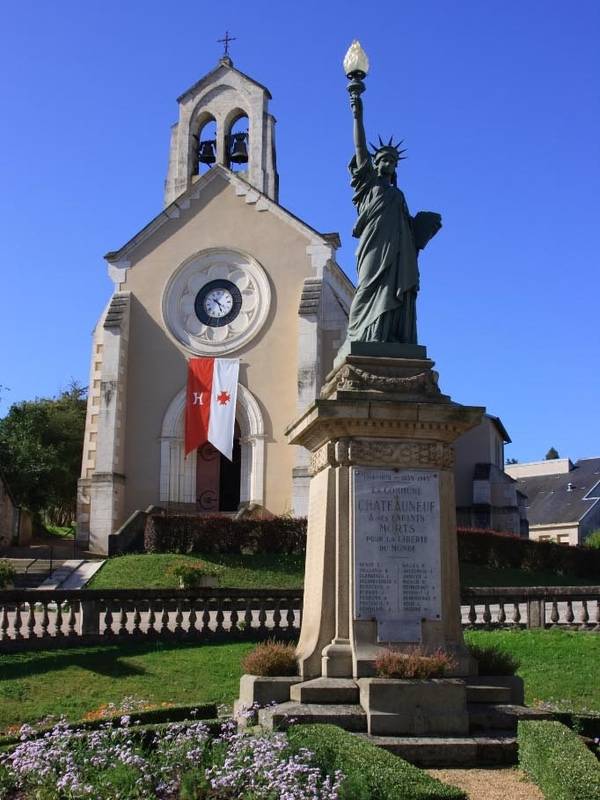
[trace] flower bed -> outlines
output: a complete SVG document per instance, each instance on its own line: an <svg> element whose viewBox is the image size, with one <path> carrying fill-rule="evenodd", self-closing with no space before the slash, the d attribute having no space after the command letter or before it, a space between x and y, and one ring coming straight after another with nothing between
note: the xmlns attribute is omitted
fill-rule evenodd
<svg viewBox="0 0 600 800"><path fill-rule="evenodd" d="M150 733L130 724L126 715L117 729L109 723L92 732L79 728L74 730L62 721L40 738L32 728L22 728L20 744L9 753L0 755L0 798L41 798L48 800L78 800L83 797L98 800L140 800L151 797L160 800L190 800L195 797L210 800L269 800L284 797L290 800L337 800L342 773L323 774L320 768L311 764L311 754L304 750L291 750L284 734L250 736L238 733L235 723L225 723L217 735L212 737L209 727L202 721L185 724L174 723Z"/></svg>

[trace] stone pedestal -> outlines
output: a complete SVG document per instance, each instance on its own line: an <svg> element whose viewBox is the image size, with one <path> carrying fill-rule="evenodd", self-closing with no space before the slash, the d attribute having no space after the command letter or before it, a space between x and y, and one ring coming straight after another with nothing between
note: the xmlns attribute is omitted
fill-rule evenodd
<svg viewBox="0 0 600 800"><path fill-rule="evenodd" d="M464 645L461 626L452 442L479 422L485 409L458 405L440 392L432 361L423 358L370 355L364 344L360 355L351 351L329 376L320 398L286 431L290 443L306 447L312 453L303 621L297 655L302 680L317 678L358 678L374 676L374 661L383 646L407 650L417 645L432 651L440 648L454 655L457 666L452 675L470 675L477 670Z"/></svg>

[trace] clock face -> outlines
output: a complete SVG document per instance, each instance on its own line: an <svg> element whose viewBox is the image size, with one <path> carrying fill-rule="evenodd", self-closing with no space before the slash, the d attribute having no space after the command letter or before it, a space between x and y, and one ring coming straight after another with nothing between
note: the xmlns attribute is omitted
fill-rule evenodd
<svg viewBox="0 0 600 800"><path fill-rule="evenodd" d="M212 327L221 327L229 324L239 315L242 305L242 294L236 285L227 279L218 279L207 282L197 293L194 304L195 313L199 321L205 325Z"/></svg>
<svg viewBox="0 0 600 800"><path fill-rule="evenodd" d="M166 326L173 336L191 352L198 355L223 356L242 347L253 338L267 321L271 297L269 279L260 264L252 257L234 250L226 249L210 249L197 254L182 264L173 274L165 287L163 295L163 318Z"/></svg>

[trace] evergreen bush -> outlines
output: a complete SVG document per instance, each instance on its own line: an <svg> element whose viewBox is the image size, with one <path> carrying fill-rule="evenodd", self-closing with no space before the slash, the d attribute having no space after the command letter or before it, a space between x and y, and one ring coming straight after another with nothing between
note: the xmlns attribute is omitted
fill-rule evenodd
<svg viewBox="0 0 600 800"><path fill-rule="evenodd" d="M340 789L340 800L400 800L467 800L466 794L458 788L444 784L431 777L427 773L396 756L371 744L367 741L332 725L294 725L287 730L288 741L295 751L308 750L314 754L313 761L323 771L330 774L339 769L345 777Z"/></svg>
<svg viewBox="0 0 600 800"><path fill-rule="evenodd" d="M518 728L519 762L521 767L541 789L546 800L598 800L600 796L600 764L577 734L558 721L519 721Z"/></svg>

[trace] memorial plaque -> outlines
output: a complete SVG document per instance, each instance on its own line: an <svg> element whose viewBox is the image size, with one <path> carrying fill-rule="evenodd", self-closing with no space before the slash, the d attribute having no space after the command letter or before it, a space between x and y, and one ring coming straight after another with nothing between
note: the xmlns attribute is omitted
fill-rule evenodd
<svg viewBox="0 0 600 800"><path fill-rule="evenodd" d="M439 620L441 616L439 473L431 470L396 470L369 468L352 468L354 559L354 615L356 619L375 619L378 624L378 641L401 642L419 642L421 638L421 622L426 619Z"/></svg>

